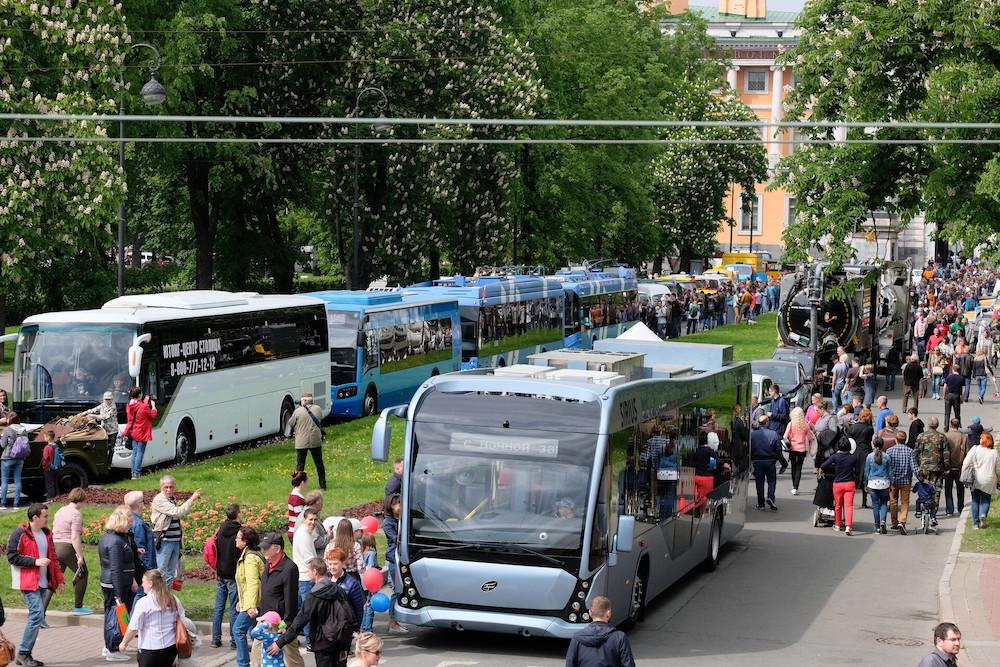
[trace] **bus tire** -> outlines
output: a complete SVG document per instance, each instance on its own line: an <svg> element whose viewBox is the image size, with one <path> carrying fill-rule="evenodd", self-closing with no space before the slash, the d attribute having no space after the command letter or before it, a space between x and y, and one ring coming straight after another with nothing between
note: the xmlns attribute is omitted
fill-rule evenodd
<svg viewBox="0 0 1000 667"><path fill-rule="evenodd" d="M503 368L507 366L505 358L501 357L500 357L497 363L498 368Z"/></svg>
<svg viewBox="0 0 1000 667"><path fill-rule="evenodd" d="M196 449L196 443L193 429L190 421L185 419L180 425L178 429L175 441L175 463L178 465L186 465L194 462Z"/></svg>
<svg viewBox="0 0 1000 667"><path fill-rule="evenodd" d="M719 562L722 544L722 518L721 514L717 512L712 523L711 532L709 536L708 547L706 556L701 565L701 569L706 572L712 572L716 570Z"/></svg>
<svg viewBox="0 0 1000 667"><path fill-rule="evenodd" d="M433 370L432 368L431 377L435 377L439 375L440 375L440 373L439 369L435 367Z"/></svg>
<svg viewBox="0 0 1000 667"><path fill-rule="evenodd" d="M378 401L377 390L373 387L369 387L366 391L363 403L362 412L362 416L370 416L375 414L378 410Z"/></svg>
<svg viewBox="0 0 1000 667"><path fill-rule="evenodd" d="M283 401L279 413L279 428L278 432L280 436L285 436L287 425L294 410L294 406L291 399L286 396Z"/></svg>
<svg viewBox="0 0 1000 667"><path fill-rule="evenodd" d="M644 615L647 592L648 561L643 556L637 566L636 572L633 579L632 592L630 598L628 616L626 620L627 627L631 627L644 620Z"/></svg>
<svg viewBox="0 0 1000 667"><path fill-rule="evenodd" d="M58 492L61 494L67 493L74 488L87 488L89 484L89 476L85 467L79 463L67 461L63 467L58 471L56 483Z"/></svg>

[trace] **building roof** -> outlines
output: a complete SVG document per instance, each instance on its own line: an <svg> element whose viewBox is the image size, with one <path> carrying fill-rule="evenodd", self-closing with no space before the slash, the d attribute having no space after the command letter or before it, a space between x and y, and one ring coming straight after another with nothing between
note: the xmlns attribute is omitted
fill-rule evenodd
<svg viewBox="0 0 1000 667"><path fill-rule="evenodd" d="M770 23L787 23L792 24L797 20L800 12L790 11L768 11L765 18L752 18L737 14L721 14L717 6L691 5L689 9L692 12L711 22L737 22Z"/></svg>

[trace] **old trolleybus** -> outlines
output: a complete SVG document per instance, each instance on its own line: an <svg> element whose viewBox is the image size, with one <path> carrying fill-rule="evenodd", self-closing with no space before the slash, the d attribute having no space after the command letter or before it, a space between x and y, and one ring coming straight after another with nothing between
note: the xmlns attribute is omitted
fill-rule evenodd
<svg viewBox="0 0 1000 667"><path fill-rule="evenodd" d="M26 318L17 336L13 389L15 410L24 415L23 420L40 423L97 405L105 391L112 391L119 407L119 423L123 424L127 388L137 385L157 402L158 415L144 457L144 466L166 461L189 462L196 453L280 432L301 392L310 391L326 413L328 409L329 358L326 312L322 301L305 297L207 291L193 291L118 297L96 310L47 313ZM130 467L131 451L118 446L110 462L117 467Z"/></svg>
<svg viewBox="0 0 1000 667"><path fill-rule="evenodd" d="M741 529L745 519L749 457L748 430L740 412L749 399L750 365L730 363L731 347L659 342L634 344L645 352L561 350L532 356L532 364L442 376L427 380L407 407L384 409L372 433L373 458L384 461L388 457L389 416L406 417L402 513L396 570L398 620L418 625L569 638L590 620L587 610L592 596L607 595L614 603L614 624L639 617L645 604L695 566L716 567L721 546Z"/></svg>

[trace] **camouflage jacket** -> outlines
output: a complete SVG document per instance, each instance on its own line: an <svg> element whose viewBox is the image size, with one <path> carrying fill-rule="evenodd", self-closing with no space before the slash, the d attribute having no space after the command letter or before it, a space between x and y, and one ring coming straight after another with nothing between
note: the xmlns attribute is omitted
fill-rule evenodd
<svg viewBox="0 0 1000 667"><path fill-rule="evenodd" d="M947 467L950 459L950 449L948 440L944 434L936 430L927 430L919 435L915 442L913 453L913 460L915 469L930 472L941 472Z"/></svg>

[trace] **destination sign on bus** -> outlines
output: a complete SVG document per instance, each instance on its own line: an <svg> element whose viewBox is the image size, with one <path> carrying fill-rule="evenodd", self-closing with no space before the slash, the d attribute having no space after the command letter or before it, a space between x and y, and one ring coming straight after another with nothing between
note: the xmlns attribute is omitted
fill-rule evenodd
<svg viewBox="0 0 1000 667"><path fill-rule="evenodd" d="M558 458L558 440L552 439L516 437L492 436L455 432L451 434L450 447L451 451L472 453L510 455L551 459Z"/></svg>
<svg viewBox="0 0 1000 667"><path fill-rule="evenodd" d="M163 360L169 364L170 375L174 377L216 370L217 356L221 351L221 337L210 338L165 344L161 347Z"/></svg>

